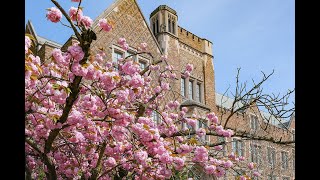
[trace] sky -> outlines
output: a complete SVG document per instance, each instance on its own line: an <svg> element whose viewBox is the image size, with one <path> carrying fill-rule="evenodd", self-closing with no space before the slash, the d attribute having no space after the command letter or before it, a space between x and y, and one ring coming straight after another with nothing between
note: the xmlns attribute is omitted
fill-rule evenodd
<svg viewBox="0 0 320 180"><path fill-rule="evenodd" d="M263 87L266 93L284 94L290 89L295 89L295 1L293 0L183 0L137 0L138 3L147 21L151 12L160 5L167 5L176 10L179 18L178 25L184 28L200 37L205 38L213 42L213 46L216 92L223 93L230 87L230 91L235 88L235 79L237 72L237 68L241 68L240 79L242 82L246 81L259 80L262 76L261 72L270 73L274 70L274 75L267 81ZM25 23L29 18L34 26L38 35L42 36L62 44L70 37L72 31L60 24L48 21L45 16L47 8L54 6L50 0L25 0ZM89 16L94 19L115 1L113 0L83 0L82 4L84 14ZM67 10L72 6L78 6L74 3L69 0L57 0ZM294 102L294 93L289 102Z"/></svg>

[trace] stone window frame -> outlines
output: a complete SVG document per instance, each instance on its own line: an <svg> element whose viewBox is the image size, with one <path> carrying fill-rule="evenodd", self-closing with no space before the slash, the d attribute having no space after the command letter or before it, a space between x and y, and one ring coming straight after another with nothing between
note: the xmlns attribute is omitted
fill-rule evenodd
<svg viewBox="0 0 320 180"><path fill-rule="evenodd" d="M198 118L196 122L196 126L195 130L198 130L200 128L207 129L208 125L208 120L200 118L202 119L199 120ZM206 135L200 138L202 141L208 141L209 139L209 137L210 136ZM201 124L201 128L200 126Z"/></svg>
<svg viewBox="0 0 320 180"><path fill-rule="evenodd" d="M154 35L154 36L158 34L160 32L159 28L160 30L159 24L159 20L158 15L154 15L156 16L152 17L152 21L151 19L152 25L150 24L152 31L152 32Z"/></svg>
<svg viewBox="0 0 320 180"><path fill-rule="evenodd" d="M150 62L150 60L142 56L137 55L136 61L134 61L139 63L139 67L141 68L141 66L140 62L143 62L145 65L146 68L149 64ZM142 68L141 70L143 70Z"/></svg>
<svg viewBox="0 0 320 180"><path fill-rule="evenodd" d="M196 89L195 94L195 101L202 103L202 101L201 94L202 96L201 91L201 87L202 83L197 80L196 85L195 83L196 88L195 91ZM199 86L199 90L198 88Z"/></svg>
<svg viewBox="0 0 320 180"><path fill-rule="evenodd" d="M122 58L124 59L126 56L126 52L120 47L116 45L112 45L110 48L112 49L112 53L111 54L112 58L110 59L112 59L112 63L115 63L114 58L115 51L116 52L122 53ZM118 61L117 64L114 65L114 67L117 71L118 69Z"/></svg>
<svg viewBox="0 0 320 180"><path fill-rule="evenodd" d="M250 130L254 132L255 132L259 130L259 120L260 122L258 115L257 115L254 113L249 113L250 125ZM254 123L254 127L252 127L252 118L253 116L256 117L256 122Z"/></svg>
<svg viewBox="0 0 320 180"><path fill-rule="evenodd" d="M176 24L176 19L173 14L172 16L169 12L168 15L168 22L167 20L168 26L168 32L174 35L176 34L176 26L175 28Z"/></svg>
<svg viewBox="0 0 320 180"><path fill-rule="evenodd" d="M123 54L123 59L129 56L129 55L137 52L137 50L129 46L129 49L126 51L124 50L119 46L115 44L114 44L110 47L112 51L112 63L113 61L113 55L115 51L117 51ZM151 61L147 58L139 55L139 54L134 56L133 57L133 61L139 63L139 61L142 61L146 63L146 66L148 66L150 62Z"/></svg>
<svg viewBox="0 0 320 180"><path fill-rule="evenodd" d="M204 89L204 81L199 79L192 76L188 76L190 77L185 78L185 96L182 97L186 99L187 99L203 104L205 104ZM196 98L196 85L199 84L200 84L200 101L197 101ZM189 97L189 81L192 81L192 98ZM180 83L180 88L181 88L181 81ZM181 89L180 89L180 93L181 93ZM183 72L180 73L183 74Z"/></svg>
<svg viewBox="0 0 320 180"><path fill-rule="evenodd" d="M223 149L222 149L224 157L225 155L226 157L227 149L227 138L226 137L218 136L217 137L217 142L220 143L224 142L224 144L222 144ZM223 139L223 141L220 140Z"/></svg>
<svg viewBox="0 0 320 180"><path fill-rule="evenodd" d="M231 151L237 154L237 156L241 156L245 157L245 150L246 152L245 147L245 141L241 140L243 139L239 137L232 137L231 140ZM238 154L239 148L239 141L242 145L242 148L240 148L241 150L241 154L242 155ZM236 149L235 151L233 145L235 141L236 143Z"/></svg>
<svg viewBox="0 0 320 180"><path fill-rule="evenodd" d="M161 116L157 111L153 110L152 113L151 117L153 121L157 124L160 124L162 121Z"/></svg>
<svg viewBox="0 0 320 180"><path fill-rule="evenodd" d="M194 100L194 94L193 96L194 92L194 86L193 88L195 80L194 79L189 77L188 84L188 99L193 100ZM190 82L191 84L191 90L190 87ZM190 93L191 91L191 95Z"/></svg>
<svg viewBox="0 0 320 180"><path fill-rule="evenodd" d="M180 83L180 93L183 98L186 98L187 94L186 89L186 78L181 76ZM184 87L182 89L182 80L183 78L183 83ZM183 89L183 94L181 94L182 92Z"/></svg>
<svg viewBox="0 0 320 180"><path fill-rule="evenodd" d="M250 149L249 153L250 151L250 157L251 161L257 164L258 166L262 164L263 162L262 163L263 158L262 155L263 157L262 152L263 146L260 144L256 142L250 142L249 149ZM253 154L253 150L252 147L255 146L260 147L260 153L259 151L256 155L257 162L254 162L253 160L253 156L252 152Z"/></svg>
<svg viewBox="0 0 320 180"><path fill-rule="evenodd" d="M277 148L271 145L268 145L266 148L266 152L268 153L266 153L268 166L269 164L271 168L275 168L277 163ZM268 148L274 149L275 154L274 165L273 166L269 163L269 159Z"/></svg>

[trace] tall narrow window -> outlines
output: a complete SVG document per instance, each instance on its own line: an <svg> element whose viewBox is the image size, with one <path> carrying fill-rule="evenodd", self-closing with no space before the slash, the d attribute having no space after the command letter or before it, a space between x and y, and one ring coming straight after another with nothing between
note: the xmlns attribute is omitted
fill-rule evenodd
<svg viewBox="0 0 320 180"><path fill-rule="evenodd" d="M115 50L113 53L113 62L116 63L118 62L118 60L123 58L123 53L119 51Z"/></svg>
<svg viewBox="0 0 320 180"><path fill-rule="evenodd" d="M160 114L158 114L158 112L154 110L152 113L152 118L155 123L158 124L161 122Z"/></svg>
<svg viewBox="0 0 320 180"><path fill-rule="evenodd" d="M271 168L274 168L275 166L276 160L276 156L275 149L270 147L268 147L267 150L268 162Z"/></svg>
<svg viewBox="0 0 320 180"><path fill-rule="evenodd" d="M172 21L172 33L175 34L175 23L176 22Z"/></svg>
<svg viewBox="0 0 320 180"><path fill-rule="evenodd" d="M259 122L258 121L258 117L255 115L251 115L250 118L250 128L255 131L258 130Z"/></svg>
<svg viewBox="0 0 320 180"><path fill-rule="evenodd" d="M225 142L225 137L218 137L218 143L223 143L225 144L222 144L223 148L223 154L225 157L226 153L226 144L224 142Z"/></svg>
<svg viewBox="0 0 320 180"><path fill-rule="evenodd" d="M281 152L282 166L283 169L288 169L288 153L283 151L284 152Z"/></svg>
<svg viewBox="0 0 320 180"><path fill-rule="evenodd" d="M159 32L159 22L157 18L156 23L156 34L160 33Z"/></svg>
<svg viewBox="0 0 320 180"><path fill-rule="evenodd" d="M116 50L115 49L112 55L112 61L116 68L117 70L118 68L118 63L119 59L122 59L124 55L125 54L120 51Z"/></svg>
<svg viewBox="0 0 320 180"><path fill-rule="evenodd" d="M172 20L168 19L168 31L171 32L171 21Z"/></svg>
<svg viewBox="0 0 320 180"><path fill-rule="evenodd" d="M196 101L201 102L201 88L200 90L201 85L198 83L197 82L196 89Z"/></svg>
<svg viewBox="0 0 320 180"><path fill-rule="evenodd" d="M155 36L156 32L156 25L154 21L153 23L153 33Z"/></svg>
<svg viewBox="0 0 320 180"><path fill-rule="evenodd" d="M203 128L205 129L207 126L206 127L206 122L203 120L198 120L196 125L196 129ZM204 140L208 140L208 136L206 135L204 136L202 136L201 139Z"/></svg>
<svg viewBox="0 0 320 180"><path fill-rule="evenodd" d="M261 154L261 146L254 144L250 144L251 154L251 161L260 165L262 163Z"/></svg>
<svg viewBox="0 0 320 180"><path fill-rule="evenodd" d="M189 81L189 97L190 99L194 99L193 96L193 81Z"/></svg>
<svg viewBox="0 0 320 180"><path fill-rule="evenodd" d="M186 96L185 89L185 79L181 77L181 91L180 92L182 96Z"/></svg>

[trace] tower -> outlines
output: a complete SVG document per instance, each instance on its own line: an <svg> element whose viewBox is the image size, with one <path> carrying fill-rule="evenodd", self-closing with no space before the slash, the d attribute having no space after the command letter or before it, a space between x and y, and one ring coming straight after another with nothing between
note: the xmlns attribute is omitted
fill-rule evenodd
<svg viewBox="0 0 320 180"><path fill-rule="evenodd" d="M163 52L167 54L168 43L167 45L168 40L168 36L175 38L179 37L178 36L178 18L177 14L175 10L165 5L161 5L153 11L150 15L150 27L158 42L161 47Z"/></svg>

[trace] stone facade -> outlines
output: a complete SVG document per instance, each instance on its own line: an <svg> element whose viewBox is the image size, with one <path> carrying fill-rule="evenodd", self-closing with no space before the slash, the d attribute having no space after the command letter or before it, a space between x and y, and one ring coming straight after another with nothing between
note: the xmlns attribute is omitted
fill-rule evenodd
<svg viewBox="0 0 320 180"><path fill-rule="evenodd" d="M265 141L259 140L242 140L244 146L243 150L245 159L251 160L252 153L251 144L257 145L261 147L261 152L259 157L262 163L258 165L262 175L262 177L258 179L264 179L268 180L268 176L271 175L275 176L277 180L281 180L287 178L291 180L295 179L295 170L294 165L295 153L295 149L294 145L281 145ZM280 127L281 125L273 125L276 123L274 122L267 123L265 119L266 119L265 115L255 107L244 112L238 113L232 116L228 123L227 127L240 131L249 133L256 136L269 138L271 137L275 140L289 141L294 140L294 134L292 133L295 127L295 115L291 118L287 125L283 125L284 127ZM222 120L220 124L225 124L226 118L230 115L230 111L228 111L226 106L216 100L217 108L216 115ZM268 148L273 148L275 151L275 164L273 167L269 164L268 159ZM225 152L228 153L233 152L232 142L236 138L226 138L225 141L227 142L224 148ZM288 152L288 168L282 168L282 162L281 152ZM257 128L255 131L251 124L251 115L257 116L258 122ZM234 178L234 174L228 173L225 177L220 179L230 179Z"/></svg>
<svg viewBox="0 0 320 180"><path fill-rule="evenodd" d="M200 37L190 32L178 25L178 16L176 11L165 5L160 6L151 13L150 18L150 26L148 23L135 0L117 0L96 18L93 24L93 29L97 36L97 40L93 41L91 48L93 52L103 49L106 53L108 59L113 59L112 54L116 51L122 52L121 48L117 45L118 38L125 37L129 46L129 52L135 53L141 42L146 42L148 45L148 51L153 55L139 55L138 59L142 59L149 64L158 59L163 55L167 56L169 60L168 63L174 66L176 70L181 71L176 73L178 78L176 82L170 84L173 92L166 97L164 101L177 99L181 102L181 106L185 106L189 107L188 115L195 113L202 115L208 112L215 112L224 124L224 119L229 113L223 105L219 105L216 98L214 69L213 58L213 45L210 41ZM267 175L272 173L277 176L278 180L288 176L290 180L294 180L294 147L282 145L278 145L264 141L259 141L243 140L244 144L244 156L250 159L251 155L250 144L255 143L261 146L261 156L263 164L261 165L262 173L262 179L267 179ZM274 139L288 139L292 138L292 134L277 126L270 124L266 132L262 129L267 125L259 115L259 123L261 127L254 133L260 136L272 135ZM233 116L228 124L228 127L243 131L252 132L250 128L250 114L259 112L257 108L256 111L239 113ZM62 47L63 51L71 44L74 38L70 37L68 41L63 46L53 42L43 43L35 42L40 45L36 53L42 58L48 58L53 48ZM189 78L185 78L185 95L181 95L181 83L182 73L187 63L194 64L194 70ZM276 165L280 167L272 169L268 166L267 151L267 147L274 147L276 151ZM105 18L114 23L114 27L112 31L107 33L101 30L98 26L98 22L101 18ZM287 170L281 169L281 151L288 151L289 162L289 166ZM232 138L228 138L225 148L226 153L232 152ZM27 25L26 31L38 37L34 31L31 23ZM286 127L291 131L295 128L294 117ZM190 79L192 82L193 98L188 97ZM200 88L199 100L195 100L197 84ZM217 142L217 137L209 137L206 139L212 142ZM228 174L223 178L228 179L234 179L233 174ZM124 57L130 55L123 52Z"/></svg>

